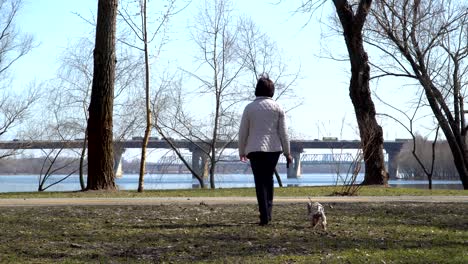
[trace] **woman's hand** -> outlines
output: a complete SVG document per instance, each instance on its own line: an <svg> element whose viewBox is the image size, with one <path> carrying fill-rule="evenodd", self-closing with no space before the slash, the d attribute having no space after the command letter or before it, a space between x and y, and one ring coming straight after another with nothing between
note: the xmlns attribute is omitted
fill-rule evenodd
<svg viewBox="0 0 468 264"><path fill-rule="evenodd" d="M243 162L247 162L247 156L245 155L241 155L240 157L240 161Z"/></svg>
<svg viewBox="0 0 468 264"><path fill-rule="evenodd" d="M287 162L287 168L289 168L289 163L290 165L293 161L293 159L291 155L290 154L286 155L285 153L285 157Z"/></svg>

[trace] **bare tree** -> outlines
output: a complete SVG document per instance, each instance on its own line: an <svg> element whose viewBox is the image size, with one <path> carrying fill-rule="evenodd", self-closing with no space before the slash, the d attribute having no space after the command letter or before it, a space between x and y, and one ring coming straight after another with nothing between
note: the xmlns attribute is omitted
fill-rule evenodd
<svg viewBox="0 0 468 264"><path fill-rule="evenodd" d="M364 160L366 169L363 184L382 184L386 185L388 180L388 174L385 168L383 152L383 130L377 122L375 107L371 97L369 82L370 78L370 68L368 64L368 56L364 49L362 30L371 6L372 0L360 0L354 11L352 6L345 0L333 0L342 25L351 65L350 96L354 107L362 143Z"/></svg>
<svg viewBox="0 0 468 264"><path fill-rule="evenodd" d="M208 142L207 149L203 146L202 149L209 158L210 187L215 189L215 168L217 159L224 149L223 145L218 147L220 138L224 138L228 141L233 139L235 134L231 121L232 119L233 108L239 100L235 98L239 93L236 92L236 81L244 67L243 61L238 58L235 51L238 32L237 25L233 25L234 20L232 16L230 2L227 0L217 0L210 3L206 0L198 15L192 35L200 55L198 59L210 74L207 77L197 73L189 72L196 79L201 83L200 89L201 93L211 95L214 101L213 104L214 110L209 125L206 129L207 134L203 139Z"/></svg>
<svg viewBox="0 0 468 264"><path fill-rule="evenodd" d="M114 177L114 161L113 138L113 109L115 66L116 59L115 52L115 39L116 23L118 0L98 0L98 9L94 55L94 69L91 99L89 108L88 133L88 146L89 154L87 186L87 190L115 190L116 188Z"/></svg>
<svg viewBox="0 0 468 264"><path fill-rule="evenodd" d="M14 93L11 87L11 79L9 74L12 66L19 60L32 50L35 46L32 35L27 34L23 34L16 28L16 21L18 13L21 9L23 4L23 0L0 0L0 136L3 136L24 121L32 107L39 97L39 92L41 84L31 83L27 89L28 91L22 96ZM15 150L1 153L0 159L14 154Z"/></svg>
<svg viewBox="0 0 468 264"><path fill-rule="evenodd" d="M75 165L75 169L68 173L64 176L57 180L50 182L54 175L64 169L70 167L76 163L74 159L70 158L63 163L58 162L58 159L62 153L64 149L61 148L56 150L41 150L45 156L42 165L38 181L38 191L40 192L45 191L50 188L64 181L77 172L79 170Z"/></svg>
<svg viewBox="0 0 468 264"><path fill-rule="evenodd" d="M81 190L85 190L86 186L84 178L87 153L87 130L86 126L88 118L88 110L93 77L92 73L93 61L92 52L93 44L90 39L83 37L76 42L70 45L61 56L61 64L58 70L56 79L51 82L49 94L57 94L56 97L60 99L63 103L61 107L62 115L63 119L74 123L79 132L76 134L76 138L82 138L83 142L80 155L80 160L78 172Z"/></svg>
<svg viewBox="0 0 468 264"><path fill-rule="evenodd" d="M424 138L418 134L414 134L411 143L405 144L401 152L398 156L397 160L400 161L404 158L405 160L401 163L412 163L411 166L414 172L412 175L426 175L428 182L428 188L432 190L433 177L435 173L436 167L436 149L438 136L439 132L439 128L436 129L435 137L430 143L427 138ZM406 152L411 152L411 158L406 155L405 156Z"/></svg>
<svg viewBox="0 0 468 264"><path fill-rule="evenodd" d="M202 125L195 120L184 107L186 103L183 93L181 79L173 77L165 77L162 85L154 96L152 102L153 115L154 120L153 124L156 130L162 138L166 141L177 156L198 181L201 188L205 188L204 180L206 176L205 174L206 170L199 171L192 166L183 154L182 150L178 149L173 142L173 136L176 135L182 139L188 141L197 146L199 150L203 149L204 139L199 136L203 134L201 130Z"/></svg>
<svg viewBox="0 0 468 264"><path fill-rule="evenodd" d="M284 53L279 48L276 42L269 37L266 33L262 32L251 18L247 17L243 17L239 23L239 38L236 51L239 57L243 59L247 73L251 78L251 85L247 87L250 93L246 93L245 99L251 99L258 79L262 74L268 74L269 77L272 78L275 85L275 95L274 99L280 101L293 101L289 110L297 107L302 104L302 101L297 99L293 89L300 77L300 66L294 69L291 69L282 55Z"/></svg>
<svg viewBox="0 0 468 264"><path fill-rule="evenodd" d="M18 13L23 4L23 0L0 0L0 84L6 80L7 72L14 63L31 51L34 46L33 38L32 35L22 34L16 29L15 24Z"/></svg>
<svg viewBox="0 0 468 264"><path fill-rule="evenodd" d="M81 127L72 119L66 119L67 115L63 108L67 101L63 98L61 93L56 90L48 93L48 97L42 97L40 103L41 107L40 114L29 120L21 133L21 138L26 141L49 140L60 140L64 143L58 148L40 149L43 156L36 159L42 160L39 168L38 185L38 191L44 191L53 186L65 180L78 171L76 155L77 151L67 149L67 144L82 132ZM62 172L66 171L67 175L63 176L53 177ZM38 168L35 166L36 172Z"/></svg>
<svg viewBox="0 0 468 264"><path fill-rule="evenodd" d="M169 0L164 4L165 12L157 19L156 26L152 32L150 32L148 17L148 0L140 0L138 3L139 11L137 14L137 19L135 19L131 12L132 7L123 7L119 13L125 23L131 30L141 44L132 44L122 40L122 42L136 49L144 54L144 69L145 75L144 79L145 101L144 103L145 107L146 126L142 143L141 159L140 166L138 188L138 192L142 192L144 188L144 179L146 164L147 147L150 135L151 134L152 122L150 103L151 97L150 90L150 49L149 45L154 41L156 37L160 37L161 39L159 46L157 47L155 56L157 56L165 41L165 27L171 17L180 11L175 11L175 6L176 0Z"/></svg>
<svg viewBox="0 0 468 264"><path fill-rule="evenodd" d="M465 190L468 189L468 150L466 139L468 128L466 124L464 103L466 94L468 65L468 5L459 1L432 0L428 1L413 0L409 1L400 0L390 1L384 0L378 2L373 13L374 21L370 26L369 42L383 53L392 63L388 65L379 65L380 76L406 77L418 82L424 91L425 97L451 149L456 167Z"/></svg>
<svg viewBox="0 0 468 264"><path fill-rule="evenodd" d="M338 187L336 191L333 192L334 195L345 196L352 196L357 195L359 191L363 185L357 183L357 178L361 171L361 166L364 161L363 156L363 149L365 149L365 146L360 149L356 151L357 152L353 155L349 153L347 154L352 157L352 161L347 167L344 175L343 176L341 170L343 166L344 160L336 160L336 177L337 175L335 186L339 185L340 181L342 182L341 187ZM341 154L343 154L341 149Z"/></svg>
<svg viewBox="0 0 468 264"><path fill-rule="evenodd" d="M362 0L351 2L344 0L333 0L339 20L341 24L351 66L351 76L349 90L349 94L353 104L358 125L363 148L363 153L365 164L365 175L362 184L367 185L373 184L386 185L388 181L388 174L385 168L383 150L383 132L381 127L376 120L376 113L375 106L372 99L369 82L370 78L370 69L368 56L363 44L363 29L369 13L371 9L372 0ZM325 0L311 0L303 2L298 10L311 14L313 13L325 3Z"/></svg>
<svg viewBox="0 0 468 264"><path fill-rule="evenodd" d="M422 173L427 177L429 184L429 189L432 189L432 180L434 173L436 161L436 147L439 134L439 125L435 130L435 136L432 141L431 148L426 148L425 144L421 144L421 141L426 142L428 138L423 138L416 132L414 130L418 117L418 113L422 109L424 104L423 99L423 95L421 92L418 99L412 107L412 112L409 110L401 110L383 100L377 95L377 99L394 111L405 118L408 122L389 114L385 113L381 113L377 115L388 117L393 120L407 131L412 138L410 147L407 143L399 155L399 156L404 156L407 160L408 158L404 153L409 150L412 156L412 159L416 160L416 164L412 164L421 168ZM426 158L429 154L430 158Z"/></svg>
<svg viewBox="0 0 468 264"><path fill-rule="evenodd" d="M46 133L50 132L51 134L47 135L46 140L54 139L59 137L64 144L58 149L41 149L41 151L44 156L39 176L38 187L39 192L47 190L47 189L64 181L74 174L80 169L77 166L75 157L70 155L66 149L66 144L72 140L73 140L74 135L78 130L74 127L75 123L65 123L56 122L56 123L47 125L50 126L42 130ZM66 175L62 176L57 179L52 179L54 175L65 170L69 172ZM58 121L59 112L55 112L56 116L56 121ZM38 139L37 134L35 134L33 138ZM78 153L72 150L76 155Z"/></svg>
<svg viewBox="0 0 468 264"><path fill-rule="evenodd" d="M88 119L88 109L93 79L93 41L87 37L83 37L76 42L70 44L60 58L61 64L57 72L57 77L50 81L48 95L54 95L62 104L60 107L61 112L60 117L60 122L74 123L75 131L75 139L79 139L83 140L80 158L79 174L81 190L85 190L86 186L84 179L84 166L87 165L87 130L86 126ZM140 62L134 59L132 54L128 53L125 49L118 49L117 52L119 59L116 64L116 70L113 115L114 115L114 138L117 142L125 138L135 130L141 122L137 122L137 117L141 116L137 107L139 97L132 93L135 91L132 88L135 84L134 80L139 79L139 74L138 67ZM46 113L50 107L44 110Z"/></svg>
<svg viewBox="0 0 468 264"><path fill-rule="evenodd" d="M41 91L43 87L43 84L37 85L34 83L30 83L26 93L19 95L15 93L7 91L0 91L0 137L8 134L14 131L18 131L15 133L21 141L24 137L21 132L22 123L27 123L30 119L34 118L34 109L41 97ZM19 154L22 150L16 149L0 151L0 159Z"/></svg>
<svg viewBox="0 0 468 264"><path fill-rule="evenodd" d="M196 72L184 71L200 82L200 88L196 90L197 100L202 96L208 95L213 102L213 109L208 121L184 108L187 102L187 93L179 80L172 83L170 90L166 95L163 114L159 114L156 130L171 144L170 138L174 136L190 142L195 146L192 151L194 159L191 164L185 159L182 152L174 148L176 154L192 173L195 178L204 186L204 179L209 173L210 179L210 187L215 188L214 177L216 165L225 151L225 146L236 139L240 117L236 107L240 102L251 99L253 95L253 88L260 73L268 73L276 77L275 81L277 88L276 99L287 100L294 98L292 89L299 75L299 70L290 72L285 61L281 57L281 53L276 44L257 28L250 18L236 20L233 15L229 1L216 1L210 5L206 1L197 18L196 26L192 34L199 51L197 60L200 64ZM237 85L241 81L249 85ZM250 86L249 82L255 83Z"/></svg>
<svg viewBox="0 0 468 264"><path fill-rule="evenodd" d="M31 83L26 94L18 95L12 92L4 91L0 94L0 137L6 133L13 128L17 126L27 118L30 111L33 105L39 100L40 96L40 89L42 89L42 84L38 85Z"/></svg>

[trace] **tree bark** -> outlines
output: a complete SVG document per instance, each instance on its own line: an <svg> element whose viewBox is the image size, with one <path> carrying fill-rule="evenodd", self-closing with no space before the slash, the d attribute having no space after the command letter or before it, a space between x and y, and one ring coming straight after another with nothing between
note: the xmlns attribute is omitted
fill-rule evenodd
<svg viewBox="0 0 468 264"><path fill-rule="evenodd" d="M425 68L423 74L419 80L425 91L428 102L445 136L452 153L454 159L454 163L458 173L464 189L468 191L468 153L467 146L465 142L466 139L459 134L455 133L457 124L453 124L454 119L450 112L450 111L445 110L446 115L445 116L443 108L448 109L444 99L440 92L430 80L430 79Z"/></svg>
<svg viewBox="0 0 468 264"><path fill-rule="evenodd" d="M115 41L116 21L118 0L98 0L98 11L96 31L96 37L94 53L94 71L91 98L89 109L88 132L88 167L87 190L115 190L116 188L114 177L113 129L113 109L114 87L116 57L115 52Z"/></svg>
<svg viewBox="0 0 468 264"><path fill-rule="evenodd" d="M462 1L451 2L435 1L379 1L375 13L377 27L371 32L377 32L377 38L386 38L389 44L386 50L396 62L395 66L403 68L399 58L404 58L411 67L412 73L407 76L418 80L424 90L427 101L440 127L444 134L453 156L455 166L462 182L464 189L468 189L468 147L466 143L466 133L468 129L465 125L464 99L461 92L461 67L466 68L465 58L468 53L468 49L466 45L466 21L468 14L466 6Z"/></svg>
<svg viewBox="0 0 468 264"><path fill-rule="evenodd" d="M343 28L343 32L349 55L351 66L351 77L349 89L349 93L354 107L361 139L365 165L365 175L362 184L367 185L371 185L375 184L382 185L386 185L388 181L388 173L386 172L383 151L383 131L380 125L377 123L375 107L371 97L371 93L369 85L370 75L370 67L368 63L368 56L363 47L363 41L362 30L371 6L372 0L361 0L357 8L356 15L353 11L347 0L333 0L338 15Z"/></svg>
<svg viewBox="0 0 468 264"><path fill-rule="evenodd" d="M88 142L88 129L86 128L84 137L82 149L81 150L79 168L79 178L81 190L86 190L86 186L84 180L84 164L85 156L87 148Z"/></svg>
<svg viewBox="0 0 468 264"><path fill-rule="evenodd" d="M215 189L215 181L216 159L216 147L218 139L218 133L220 118L221 95L220 89L218 87L218 82L216 78L216 76L214 80L214 81L216 89L216 103L214 121L214 126L212 136L212 140L210 148L211 155L210 160L211 164L210 165L210 188Z"/></svg>
<svg viewBox="0 0 468 264"><path fill-rule="evenodd" d="M149 55L148 44L147 21L147 2L143 0L142 13L142 19L143 39L144 45L145 67L145 99L146 121L146 127L144 136L142 144L142 148L140 166L140 171L138 185L138 192L143 192L144 188L144 178L146 167L146 161L147 147L151 131L152 124L151 120L150 95L150 74Z"/></svg>

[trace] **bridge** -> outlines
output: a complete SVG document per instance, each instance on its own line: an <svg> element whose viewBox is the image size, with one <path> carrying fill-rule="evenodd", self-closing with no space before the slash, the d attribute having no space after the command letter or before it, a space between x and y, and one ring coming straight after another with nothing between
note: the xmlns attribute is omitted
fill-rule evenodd
<svg viewBox="0 0 468 264"><path fill-rule="evenodd" d="M293 162L287 172L288 178L298 178L301 174L301 162L304 162L303 158L311 156L301 155L305 149L360 149L362 143L357 140L290 140L291 154L293 158ZM19 140L9 141L0 141L0 149L50 149L73 148L82 148L83 144L83 140L78 139L69 141L23 141ZM206 153L207 146L206 142L199 141L179 140L173 140L173 145L178 148L188 149L192 154L191 161L192 169L200 175L204 175L203 171L206 167L208 160ZM394 141L385 141L383 147L388 155L388 171L392 179L396 177L397 166L395 158L407 140L398 140ZM114 146L115 166L117 173L121 167L121 159L122 155L126 149L135 148L141 148L142 144L142 139L133 139L131 140L114 141ZM148 142L148 148L161 149L171 149L170 144L164 140L157 140L153 139ZM216 147L219 148L238 149L238 145L237 141L218 141Z"/></svg>
<svg viewBox="0 0 468 264"><path fill-rule="evenodd" d="M360 162L363 166L363 161L358 159L356 156L350 153L330 153L332 154L323 153L321 154L301 154L301 170L304 170L304 166L312 165L311 166L319 165L317 166L323 169L320 165L332 165L327 168L348 168L349 166L353 167ZM177 173L187 173L188 171L181 159L175 155L164 155L155 162L147 163L147 171L150 172ZM222 155L218 160L217 170L222 173L245 173L251 166L247 163L242 163L237 155ZM281 169L286 168L286 160L284 156L280 156L277 167ZM192 155L183 155L183 159L188 163L191 164Z"/></svg>

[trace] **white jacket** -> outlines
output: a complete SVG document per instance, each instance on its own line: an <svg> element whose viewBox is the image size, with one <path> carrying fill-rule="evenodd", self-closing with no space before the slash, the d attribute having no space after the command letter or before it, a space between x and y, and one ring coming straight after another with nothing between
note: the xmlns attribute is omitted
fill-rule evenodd
<svg viewBox="0 0 468 264"><path fill-rule="evenodd" d="M269 97L259 96L245 107L242 118L239 131L239 155L244 156L251 152L259 151L266 152L282 152L286 155L290 155L290 146L285 119L285 114L284 112L278 103Z"/></svg>

